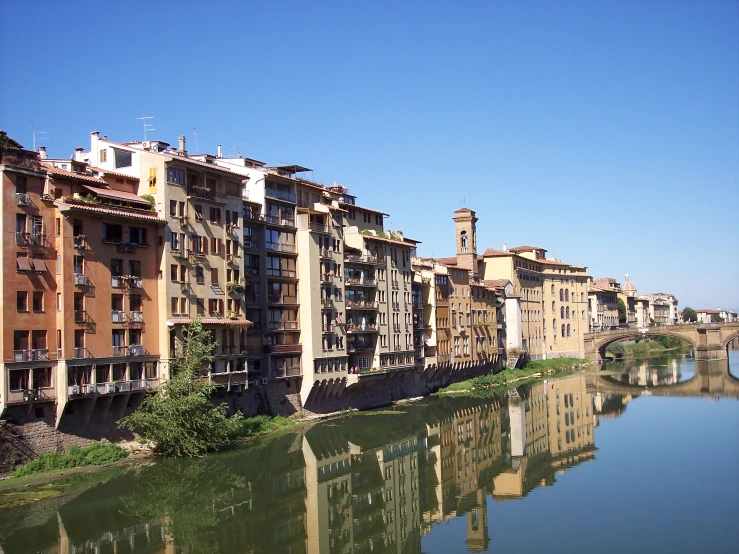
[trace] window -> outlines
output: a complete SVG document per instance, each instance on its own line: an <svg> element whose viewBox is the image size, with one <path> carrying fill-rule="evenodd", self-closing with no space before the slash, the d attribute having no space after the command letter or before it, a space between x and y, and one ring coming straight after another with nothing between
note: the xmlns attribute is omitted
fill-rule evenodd
<svg viewBox="0 0 739 554"><path fill-rule="evenodd" d="M177 201L175 200L170 200L170 206L169 215L173 217L177 216Z"/></svg>
<svg viewBox="0 0 739 554"><path fill-rule="evenodd" d="M129 241L134 244L141 245L147 245L147 230L143 228L135 227L130 227L129 232Z"/></svg>
<svg viewBox="0 0 739 554"><path fill-rule="evenodd" d="M119 243L123 241L123 231L122 226L117 224L113 224L103 223L103 229L102 238L104 242Z"/></svg>
<svg viewBox="0 0 739 554"><path fill-rule="evenodd" d="M129 260L129 271L128 275L137 277L141 277L141 262L136 260Z"/></svg>
<svg viewBox="0 0 739 554"><path fill-rule="evenodd" d="M196 283L199 284L204 284L204 271L203 266L196 266L195 270L196 276Z"/></svg>
<svg viewBox="0 0 739 554"><path fill-rule="evenodd" d="M115 159L115 168L128 167L132 166L132 152L130 152L113 148L114 155Z"/></svg>
<svg viewBox="0 0 739 554"><path fill-rule="evenodd" d="M210 219L211 223L215 223L220 224L221 220L221 209L212 207L210 209Z"/></svg>
<svg viewBox="0 0 739 554"><path fill-rule="evenodd" d="M44 312L43 299L43 292L33 292L33 312Z"/></svg>
<svg viewBox="0 0 739 554"><path fill-rule="evenodd" d="M17 291L17 312L28 312L28 291Z"/></svg>
<svg viewBox="0 0 739 554"><path fill-rule="evenodd" d="M171 184L175 184L181 186L185 186L185 174L184 170L169 167L167 170L167 182Z"/></svg>
<svg viewBox="0 0 739 554"><path fill-rule="evenodd" d="M211 271L211 283L214 284L218 284L219 282L218 268L212 268Z"/></svg>

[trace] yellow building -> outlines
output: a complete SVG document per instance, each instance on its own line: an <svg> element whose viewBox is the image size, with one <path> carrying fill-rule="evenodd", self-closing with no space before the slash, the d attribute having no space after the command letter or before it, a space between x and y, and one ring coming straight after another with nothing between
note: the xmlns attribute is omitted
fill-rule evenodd
<svg viewBox="0 0 739 554"><path fill-rule="evenodd" d="M590 305L590 322L591 330L596 331L604 331L614 329L619 327L618 307L617 300L618 296L621 292L620 284L611 278L600 278L594 280L588 291L588 297Z"/></svg>

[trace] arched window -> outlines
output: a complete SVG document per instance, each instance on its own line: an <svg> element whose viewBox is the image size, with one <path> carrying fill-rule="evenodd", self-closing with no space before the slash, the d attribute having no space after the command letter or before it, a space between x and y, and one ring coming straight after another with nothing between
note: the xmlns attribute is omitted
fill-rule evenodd
<svg viewBox="0 0 739 554"><path fill-rule="evenodd" d="M570 328L570 324L567 324L566 329L567 333L567 337L570 337L570 333L571 329Z"/></svg>
<svg viewBox="0 0 739 554"><path fill-rule="evenodd" d="M581 291L580 296L581 300L579 301L584 302L584 293L582 292Z"/></svg>
<svg viewBox="0 0 739 554"><path fill-rule="evenodd" d="M553 283L551 286L551 295L555 295L555 286Z"/></svg>
<svg viewBox="0 0 739 554"><path fill-rule="evenodd" d="M570 311L569 306L567 306L565 312L565 319L570 319Z"/></svg>
<svg viewBox="0 0 739 554"><path fill-rule="evenodd" d="M563 289L560 289L559 291L560 301L564 301L564 293Z"/></svg>
<svg viewBox="0 0 739 554"><path fill-rule="evenodd" d="M562 307L560 309L560 315L561 319L565 319L565 309L566 308Z"/></svg>
<svg viewBox="0 0 739 554"><path fill-rule="evenodd" d="M569 301L569 291L567 288L565 291L565 301Z"/></svg>
<svg viewBox="0 0 739 554"><path fill-rule="evenodd" d="M561 335L563 339L566 335L566 328L565 324L562 324L561 327Z"/></svg>
<svg viewBox="0 0 739 554"><path fill-rule="evenodd" d="M467 233L466 231L462 231L460 235L460 239L461 249L462 252L467 252L468 248L468 238Z"/></svg>
<svg viewBox="0 0 739 554"><path fill-rule="evenodd" d="M556 308L555 301L552 301L552 313L555 314L556 314Z"/></svg>

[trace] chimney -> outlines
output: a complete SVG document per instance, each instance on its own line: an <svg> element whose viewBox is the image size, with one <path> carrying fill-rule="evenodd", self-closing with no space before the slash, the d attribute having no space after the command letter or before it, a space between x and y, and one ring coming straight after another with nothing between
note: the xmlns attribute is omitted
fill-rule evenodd
<svg viewBox="0 0 739 554"><path fill-rule="evenodd" d="M84 148L78 146L75 150L74 156L74 160L79 162L83 161L82 157L83 159Z"/></svg>
<svg viewBox="0 0 739 554"><path fill-rule="evenodd" d="M179 136L179 142L178 155L183 156L187 156L187 152L185 148L186 144L186 137L184 136Z"/></svg>
<svg viewBox="0 0 739 554"><path fill-rule="evenodd" d="M507 243L504 243L503 246L503 252L507 252L508 250Z"/></svg>
<svg viewBox="0 0 739 554"><path fill-rule="evenodd" d="M38 155L39 159L43 160L47 159L47 154L46 147L44 146L39 146L38 149Z"/></svg>
<svg viewBox="0 0 739 554"><path fill-rule="evenodd" d="M222 158L223 157L222 152L222 147L221 145L217 145L217 156L218 158Z"/></svg>

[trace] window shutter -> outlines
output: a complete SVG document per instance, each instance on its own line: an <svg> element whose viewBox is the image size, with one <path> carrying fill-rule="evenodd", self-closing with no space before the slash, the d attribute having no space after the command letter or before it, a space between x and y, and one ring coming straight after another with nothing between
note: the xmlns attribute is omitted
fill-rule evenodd
<svg viewBox="0 0 739 554"><path fill-rule="evenodd" d="M151 193L155 193L156 191L156 168L154 167L150 167L149 170L149 175L148 179L149 183L149 192Z"/></svg>

